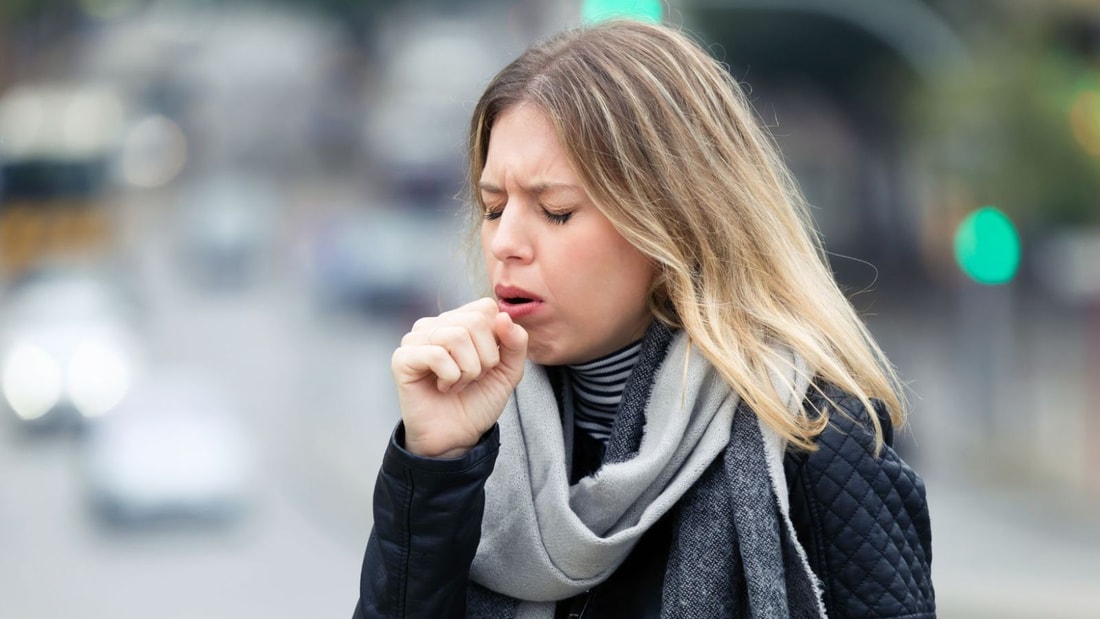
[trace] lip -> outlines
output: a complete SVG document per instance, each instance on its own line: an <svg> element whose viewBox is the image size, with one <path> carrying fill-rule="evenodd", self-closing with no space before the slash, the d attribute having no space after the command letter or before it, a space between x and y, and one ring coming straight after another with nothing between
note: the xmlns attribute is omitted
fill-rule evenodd
<svg viewBox="0 0 1100 619"><path fill-rule="evenodd" d="M499 311L506 313L514 320L530 316L543 307L544 302L541 297L521 288L512 286L498 285L493 289L498 302ZM512 298L523 298L529 300L522 303L512 303L505 300Z"/></svg>

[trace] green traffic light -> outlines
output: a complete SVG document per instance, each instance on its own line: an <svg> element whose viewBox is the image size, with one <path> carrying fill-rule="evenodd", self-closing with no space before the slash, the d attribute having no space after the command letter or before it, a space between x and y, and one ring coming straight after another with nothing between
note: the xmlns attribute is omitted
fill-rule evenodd
<svg viewBox="0 0 1100 619"><path fill-rule="evenodd" d="M991 206L985 206L971 213L963 220L956 231L954 242L955 257L961 269L976 282L989 285L1003 284L1012 280L1018 270L1021 252L1020 240L1015 227L1011 220L1001 211Z"/></svg>
<svg viewBox="0 0 1100 619"><path fill-rule="evenodd" d="M632 18L656 22L660 22L663 17L663 6L661 0L586 0L582 3L581 14L582 20L586 23L592 23L618 17Z"/></svg>

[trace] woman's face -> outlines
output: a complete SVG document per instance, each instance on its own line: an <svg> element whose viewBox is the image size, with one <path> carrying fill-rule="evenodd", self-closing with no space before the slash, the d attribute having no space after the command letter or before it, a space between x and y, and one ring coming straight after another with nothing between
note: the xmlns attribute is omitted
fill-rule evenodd
<svg viewBox="0 0 1100 619"><path fill-rule="evenodd" d="M589 361L640 339L652 319L647 306L647 294L654 275L653 263L618 233L607 217L591 202L545 114L533 105L521 104L505 110L493 123L485 167L479 183L480 194L487 210L480 234L487 271L500 307L529 332L528 358L543 365L557 365Z"/></svg>

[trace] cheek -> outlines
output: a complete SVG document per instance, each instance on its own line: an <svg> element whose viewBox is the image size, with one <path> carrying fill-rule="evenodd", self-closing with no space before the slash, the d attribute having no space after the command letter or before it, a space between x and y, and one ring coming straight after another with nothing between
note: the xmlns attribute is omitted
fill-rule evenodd
<svg viewBox="0 0 1100 619"><path fill-rule="evenodd" d="M490 248L491 234L482 226L479 232L479 239L483 262L487 265L491 264L493 257Z"/></svg>
<svg viewBox="0 0 1100 619"><path fill-rule="evenodd" d="M574 292L584 306L593 307L599 306L606 311L608 307L615 307L615 313L623 317L632 316L648 309L648 293L655 274L652 262L630 245L608 248L605 244L600 251L592 251L592 245L577 247L575 252L571 254L568 266L558 270L575 283Z"/></svg>
<svg viewBox="0 0 1100 619"><path fill-rule="evenodd" d="M616 252L618 259L615 268L622 288L633 296L644 296L648 291L656 272L652 261L646 256L624 240Z"/></svg>
<svg viewBox="0 0 1100 619"><path fill-rule="evenodd" d="M573 273L591 273L594 285L603 290L615 289L619 294L635 291L638 289L647 290L655 272L651 260L643 254L613 228L608 221L602 225L588 230L586 234L575 236L562 252Z"/></svg>

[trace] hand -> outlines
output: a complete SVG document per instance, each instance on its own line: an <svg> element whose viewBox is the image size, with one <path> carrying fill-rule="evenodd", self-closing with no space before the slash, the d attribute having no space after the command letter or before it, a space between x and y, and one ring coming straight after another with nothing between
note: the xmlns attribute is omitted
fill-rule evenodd
<svg viewBox="0 0 1100 619"><path fill-rule="evenodd" d="M405 427L405 448L413 454L431 457L458 457L476 445L481 436L494 425L523 374L528 338L526 331L498 309L497 303L491 298L483 298L435 317L421 318L404 337L392 357L391 367L398 392L400 408Z"/></svg>

